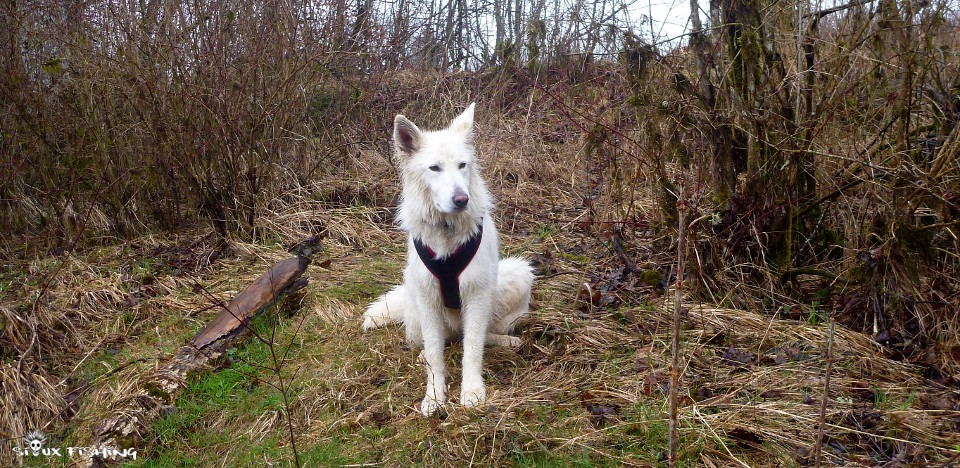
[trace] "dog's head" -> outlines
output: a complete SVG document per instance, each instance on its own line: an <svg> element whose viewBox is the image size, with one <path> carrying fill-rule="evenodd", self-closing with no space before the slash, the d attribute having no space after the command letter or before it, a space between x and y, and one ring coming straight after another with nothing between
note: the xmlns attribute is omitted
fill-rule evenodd
<svg viewBox="0 0 960 468"><path fill-rule="evenodd" d="M475 165L475 154L473 144L473 134L474 104L470 104L461 114L454 119L446 129L435 131L422 131L412 122L402 115L397 115L394 122L394 149L402 166L406 185L427 191L427 195L438 212L445 214L461 212L467 210L471 202L471 195L472 180L477 177Z"/></svg>

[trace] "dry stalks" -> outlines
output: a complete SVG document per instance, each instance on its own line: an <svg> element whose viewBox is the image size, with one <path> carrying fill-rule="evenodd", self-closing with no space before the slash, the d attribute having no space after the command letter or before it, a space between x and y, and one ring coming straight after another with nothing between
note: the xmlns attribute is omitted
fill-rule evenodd
<svg viewBox="0 0 960 468"><path fill-rule="evenodd" d="M216 311L192 286L199 283L223 296L233 293L263 265L286 256L284 245L325 232L329 274L307 292L302 349L317 346L342 360L300 356L286 417L303 423L284 429L305 446L340 439L353 456L386 465L406 463L411 455L426 464L499 464L554 451L635 465L657 464L667 443L658 431L666 422L664 382L679 374L679 463L774 465L806 461L821 428L824 462L925 464L950 461L956 453L960 370L958 194L956 71L956 17L945 2L932 2L918 12L852 10L825 14L816 30L784 20L804 15L784 3L738 18L747 2L719 2L737 26L714 30L702 49L659 52L624 39L620 65L567 59L537 63L533 74L505 62L476 72L370 70L373 54L299 55L260 79L242 72L273 61L267 50L236 61L210 50L215 67L182 90L162 88L164 72L182 67L182 56L129 54L144 76L97 56L81 56L70 71L104 76L105 88L65 87L55 103L42 87L16 89L5 79L3 127L18 138L0 143L15 159L0 185L3 223L29 234L25 243L3 234L0 313L0 383L4 392L0 431L11 440L36 427L69 437L90 432L97 415L137 393L144 356L161 357L179 343L166 330L186 333ZM453 409L445 420L421 421L412 409L419 372L397 329L360 336L355 321L374 290L397 281L377 269L402 264L402 237L391 224L398 184L388 139L391 118L402 112L433 128L476 99L479 157L497 200L505 251L529 255L540 268L536 317L522 328L521 350L490 350L491 409L485 415ZM690 211L688 268L672 269L677 192L668 182L683 179L703 205ZM743 25L768 32L772 42L755 64L743 64L728 33ZM276 432L284 417L267 411L242 420L252 441ZM824 308L838 320L831 360L822 355ZM82 161L87 153L101 155L103 166L47 171L55 161ZM738 177L729 178L721 159L751 152ZM229 416L217 415L202 429L239 431ZM375 447L364 446L362 430L387 428ZM30 119L14 107L35 101L47 106ZM796 180L816 179L813 192L798 195ZM169 220L175 228L160 234L144 229ZM66 108L68 96L97 106ZM807 64L809 40L817 45L814 66ZM671 310L680 311L680 328L669 327ZM761 82L729 83L738 73ZM197 114L204 125L181 130ZM14 14L4 20L39 27ZM675 278L689 278L682 289L672 290ZM667 351L679 331L678 354ZM668 364L683 354L683 370ZM186 95L182 102L154 97ZM50 143L34 135L61 135ZM263 150L263 165L249 163ZM130 171L150 166L143 178ZM919 23L904 27L906 13Z"/></svg>

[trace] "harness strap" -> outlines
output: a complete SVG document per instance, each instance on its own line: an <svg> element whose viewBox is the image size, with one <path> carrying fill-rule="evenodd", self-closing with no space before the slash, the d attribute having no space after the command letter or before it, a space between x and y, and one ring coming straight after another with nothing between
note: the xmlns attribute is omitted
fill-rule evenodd
<svg viewBox="0 0 960 468"><path fill-rule="evenodd" d="M418 255L428 270L438 279L445 308L460 309L462 304L459 287L459 277L472 260L478 250L482 237L483 226L481 222L477 233L472 236L468 241L461 245L449 256L441 260L435 259L435 253L418 238L414 238L414 245Z"/></svg>

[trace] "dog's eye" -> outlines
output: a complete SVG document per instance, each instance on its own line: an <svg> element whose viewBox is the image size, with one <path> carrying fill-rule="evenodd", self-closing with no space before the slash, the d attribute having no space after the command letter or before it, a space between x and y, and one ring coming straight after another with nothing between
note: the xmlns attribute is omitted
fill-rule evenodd
<svg viewBox="0 0 960 468"><path fill-rule="evenodd" d="M461 162L459 165L459 169L462 169L466 167L466 163L465 162Z"/></svg>
<svg viewBox="0 0 960 468"><path fill-rule="evenodd" d="M437 165L433 165L429 167L430 170L436 172L440 172L440 167Z"/></svg>

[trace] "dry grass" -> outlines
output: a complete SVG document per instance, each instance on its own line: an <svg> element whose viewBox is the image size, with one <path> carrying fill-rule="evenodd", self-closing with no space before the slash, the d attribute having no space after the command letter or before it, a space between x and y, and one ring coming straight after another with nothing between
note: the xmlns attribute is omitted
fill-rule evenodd
<svg viewBox="0 0 960 468"><path fill-rule="evenodd" d="M3 357L1 431L14 437L36 426L70 443L83 443L99 420L139 391L137 376L170 353L217 312L193 286L198 282L227 299L272 263L286 256L285 244L325 230L324 251L308 272L311 282L291 316L277 322L277 342L289 347L290 413L277 403L261 345L252 342L229 353L223 368L195 378L176 406L136 448L156 465L176 462L196 466L292 463L283 418L293 418L300 449L309 465L351 464L504 465L566 466L579 464L647 466L663 463L666 447L666 396L670 293L631 279L605 239L610 208L589 195L602 184L581 141L553 142L537 136L564 133L565 118L532 100L516 115L480 111L478 149L500 209L497 214L504 250L537 260L542 275L535 285L536 310L520 330L524 344L517 350L489 349L485 366L489 399L486 409L467 411L452 403L443 418L421 418L415 408L424 388L423 372L397 327L361 334L358 319L366 303L399 280L404 255L402 234L391 224L397 177L385 158L386 134L316 181L267 205L258 241L217 245L204 233L144 237L125 244L90 248L66 257L33 259L7 278L27 278L5 293L0 309L12 349L26 349L36 332L38 350L23 361ZM815 312L793 321L762 310L736 310L687 300L682 335L681 464L715 466L765 466L802 464L813 450L825 364L826 325ZM958 393L924 378L922 367L888 358L870 336L839 327L836 336L824 451L827 461L869 465L891 462L922 464L946 462L960 454ZM654 242L655 232L635 228L627 250L642 267L670 271L671 253ZM453 103L467 102L466 90L453 85L433 90L451 112L414 120L428 128L438 126L455 111ZM53 278L30 323L19 319L36 299L29 278ZM454 343L447 352L453 396L458 394L460 345ZM584 283L602 288L611 305L595 304L580 292ZM634 209L643 214L657 211L644 196ZM0 461L12 458L8 443L0 446Z"/></svg>

